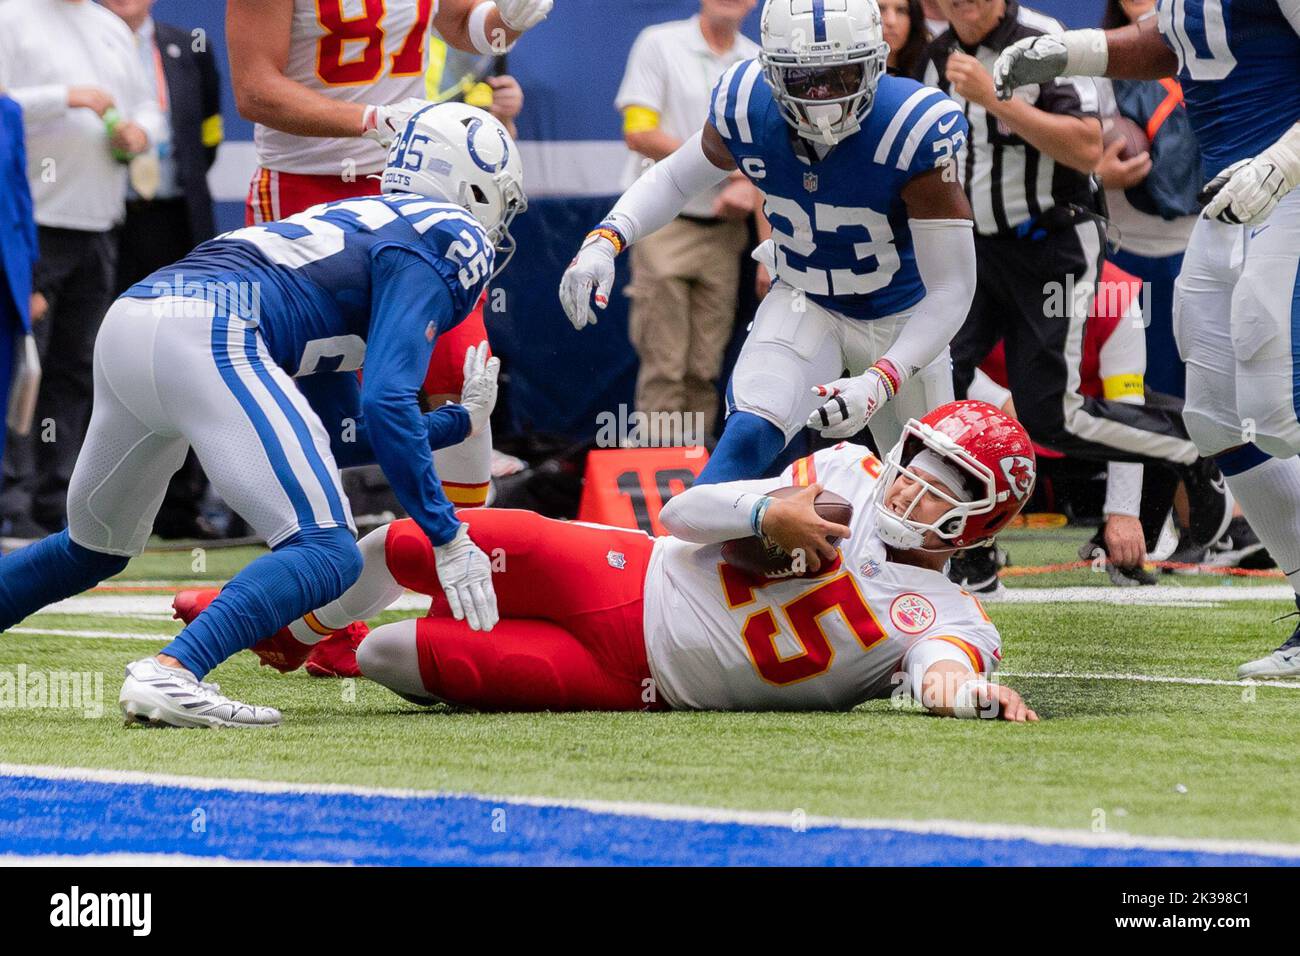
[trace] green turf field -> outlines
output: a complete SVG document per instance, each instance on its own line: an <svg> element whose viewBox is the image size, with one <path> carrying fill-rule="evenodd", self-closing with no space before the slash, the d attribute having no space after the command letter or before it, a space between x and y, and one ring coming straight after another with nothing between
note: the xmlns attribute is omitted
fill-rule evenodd
<svg viewBox="0 0 1300 956"><path fill-rule="evenodd" d="M1003 672L1044 718L1037 726L935 719L878 701L849 714L675 714L483 715L414 707L374 684L277 675L245 652L223 665L210 677L239 699L280 707L286 723L272 732L124 730L115 702L124 663L155 650L178 626L159 617L82 614L37 615L0 640L0 674L25 668L102 673L104 713L98 719L70 709L0 708L0 762L140 770L167 773L576 798L648 801L866 818L948 819L1188 837L1242 838L1300 843L1300 822L1292 801L1300 779L1291 741L1300 686L1243 686L1235 681L1235 665L1274 648L1295 624L1273 620L1294 608L1286 600L1197 601L1204 585L1229 586L1241 594L1279 580L1166 576L1164 581L1186 588L1188 606L1118 606L1096 602L989 605L1005 640ZM134 563L115 585L223 580L257 553L254 549L211 550L198 565L190 551L149 553ZM1082 532L1019 532L1003 537L1016 567L1071 562ZM1100 586L1105 575L1080 570L1009 579L1014 588ZM1153 682L1142 677L1195 679L1225 683ZM70 632L105 632L118 637L73 636ZM158 642L122 637L157 634Z"/></svg>

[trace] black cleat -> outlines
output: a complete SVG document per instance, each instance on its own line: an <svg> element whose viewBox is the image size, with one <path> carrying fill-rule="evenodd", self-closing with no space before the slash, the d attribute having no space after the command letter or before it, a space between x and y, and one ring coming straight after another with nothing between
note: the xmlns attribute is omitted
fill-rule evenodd
<svg viewBox="0 0 1300 956"><path fill-rule="evenodd" d="M955 553L950 560L948 571L949 579L963 588L985 599L994 599L1005 591L998 575L999 570L1008 564L1007 554L994 544L972 548Z"/></svg>
<svg viewBox="0 0 1300 956"><path fill-rule="evenodd" d="M1189 505L1188 530L1191 543L1195 546L1208 548L1225 535L1231 522L1234 503L1226 485L1226 481L1213 461L1205 458L1199 458L1195 463L1179 470L1179 476L1185 484Z"/></svg>

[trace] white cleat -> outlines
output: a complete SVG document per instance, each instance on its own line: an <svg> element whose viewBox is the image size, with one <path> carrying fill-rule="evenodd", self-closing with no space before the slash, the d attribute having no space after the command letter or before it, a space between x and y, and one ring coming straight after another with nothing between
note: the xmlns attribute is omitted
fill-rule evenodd
<svg viewBox="0 0 1300 956"><path fill-rule="evenodd" d="M1238 677L1243 678L1266 679L1296 677L1300 677L1300 645L1289 646L1285 645L1266 657L1243 664L1238 668Z"/></svg>
<svg viewBox="0 0 1300 956"><path fill-rule="evenodd" d="M126 677L119 698L119 703L128 723L143 723L152 725L186 728L213 727L267 727L280 725L282 715L274 708L244 704L221 695L217 684L199 681L188 670L162 665L154 656L127 664L125 671Z"/></svg>

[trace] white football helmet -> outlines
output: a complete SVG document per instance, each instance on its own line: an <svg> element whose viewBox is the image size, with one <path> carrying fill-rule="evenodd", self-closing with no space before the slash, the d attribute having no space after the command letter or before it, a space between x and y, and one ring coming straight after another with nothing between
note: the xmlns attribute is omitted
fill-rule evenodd
<svg viewBox="0 0 1300 956"><path fill-rule="evenodd" d="M760 62L784 118L804 137L833 145L856 132L872 106L880 76L885 70L888 54L876 0L767 0L762 13Z"/></svg>
<svg viewBox="0 0 1300 956"><path fill-rule="evenodd" d="M527 208L520 151L503 125L486 111L458 102L427 105L412 114L401 134L393 141L381 182L383 193L406 192L443 200L464 208L481 224L498 253L493 277L503 269L515 251L516 244L508 229L516 216Z"/></svg>

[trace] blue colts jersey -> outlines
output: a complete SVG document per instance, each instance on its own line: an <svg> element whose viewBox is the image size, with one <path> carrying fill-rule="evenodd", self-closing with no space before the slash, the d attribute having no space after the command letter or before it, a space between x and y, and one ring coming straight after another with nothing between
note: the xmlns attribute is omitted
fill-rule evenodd
<svg viewBox="0 0 1300 956"><path fill-rule="evenodd" d="M1208 180L1233 163L1254 156L1270 146L1300 118L1300 36L1282 12L1278 0L1159 0L1159 28L1163 38L1179 57L1179 79L1184 92L1186 106L1202 152L1204 177Z"/></svg>
<svg viewBox="0 0 1300 956"><path fill-rule="evenodd" d="M783 117L757 59L733 65L714 88L710 118L740 169L763 193L776 249L777 278L804 292L818 304L852 318L868 320L897 314L916 304L926 293L917 268L901 190L912 178L954 159L967 141L968 125L958 105L940 91L903 78L881 76L873 106L858 132L844 139L820 161L808 162L797 154L791 139L794 132Z"/></svg>
<svg viewBox="0 0 1300 956"><path fill-rule="evenodd" d="M216 307L216 313L255 321L273 361L291 375L302 376L319 372L354 371L362 367L372 315L372 275L376 255L395 246L427 264L427 282L446 286L452 308L441 294L406 303L430 341L461 322L476 303L492 272L494 250L479 223L460 207L410 194L388 194L321 204L284 220L235 230L200 245L179 262L147 277L124 294L138 299L174 295L205 299Z"/></svg>

